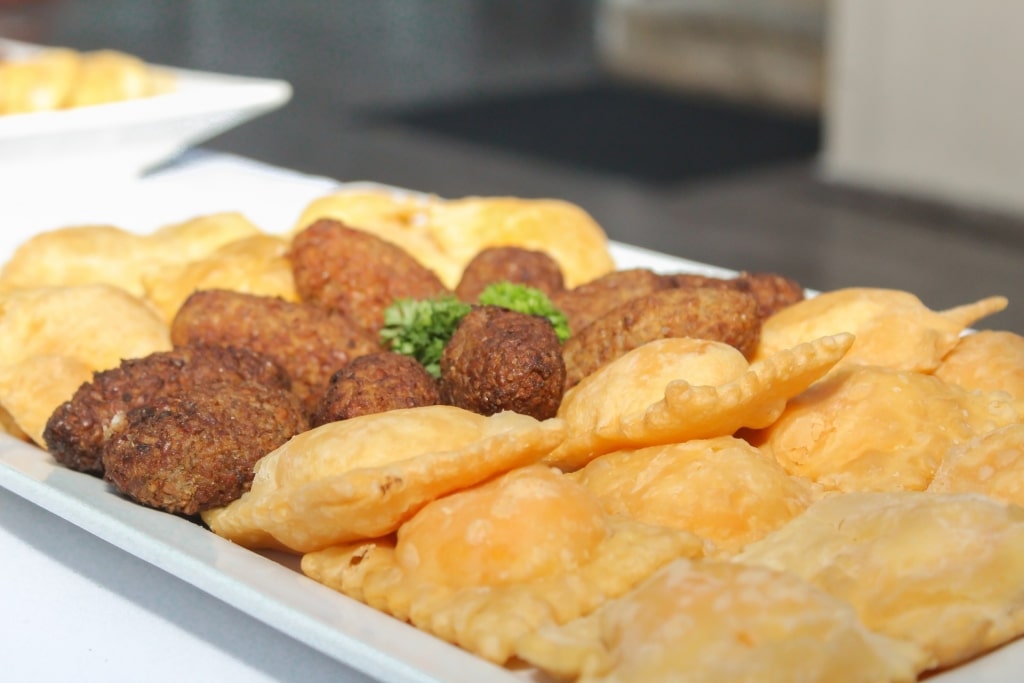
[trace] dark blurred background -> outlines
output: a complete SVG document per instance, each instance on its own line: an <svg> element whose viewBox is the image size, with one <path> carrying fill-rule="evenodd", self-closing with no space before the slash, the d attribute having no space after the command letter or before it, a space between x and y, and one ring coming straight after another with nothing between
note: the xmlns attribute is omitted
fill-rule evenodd
<svg viewBox="0 0 1024 683"><path fill-rule="evenodd" d="M796 278L809 287L875 286L908 289L937 309L995 294L1010 296L1011 308L985 324L1024 333L1024 303L1015 300L1023 282L1024 229L1019 215L996 207L822 179L835 85L828 58L835 27L827 0L749 2L532 0L397 0L330 2L311 0L0 0L0 36L83 49L114 48L172 66L289 80L295 92L288 106L211 140L206 147L341 180L372 180L450 196L493 194L559 197L578 203L596 217L612 238L734 269L776 271Z"/></svg>

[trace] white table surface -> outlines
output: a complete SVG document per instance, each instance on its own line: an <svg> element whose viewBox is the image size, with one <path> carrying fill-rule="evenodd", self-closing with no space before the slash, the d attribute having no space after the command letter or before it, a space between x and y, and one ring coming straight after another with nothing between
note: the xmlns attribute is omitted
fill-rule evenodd
<svg viewBox="0 0 1024 683"><path fill-rule="evenodd" d="M164 571L125 552L7 490L0 488L0 680L7 682L38 681L195 681L361 681L369 679L237 610ZM5 192L0 205L0 251L5 257L26 236L43 229L93 222L143 230L201 214L247 207L248 218L268 231L288 230L306 202L334 187L336 182L286 172L227 156L191 152L176 164L136 183L109 186L75 183Z"/></svg>

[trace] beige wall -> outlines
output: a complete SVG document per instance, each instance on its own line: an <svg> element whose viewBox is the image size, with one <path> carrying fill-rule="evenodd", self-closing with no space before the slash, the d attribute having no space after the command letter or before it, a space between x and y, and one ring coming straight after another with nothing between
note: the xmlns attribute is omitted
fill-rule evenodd
<svg viewBox="0 0 1024 683"><path fill-rule="evenodd" d="M1019 0L833 0L829 18L826 136L823 166L826 176L866 186L1024 215L1024 3Z"/></svg>

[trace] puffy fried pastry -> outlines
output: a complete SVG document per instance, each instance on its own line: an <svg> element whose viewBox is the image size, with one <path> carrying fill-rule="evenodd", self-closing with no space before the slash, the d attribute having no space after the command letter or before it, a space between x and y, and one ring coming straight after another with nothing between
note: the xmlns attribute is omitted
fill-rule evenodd
<svg viewBox="0 0 1024 683"><path fill-rule="evenodd" d="M1021 420L1021 406L1004 394L975 395L932 376L877 367L852 365L837 371L791 401L777 421L759 433L748 435L752 442L777 459L791 474L806 477L831 490L850 491L925 490L949 449L989 430Z"/></svg>
<svg viewBox="0 0 1024 683"><path fill-rule="evenodd" d="M546 626L520 640L517 655L557 677L584 683L764 683L771 681L800 681L804 683L873 683L914 681L926 657L913 646L871 632L861 624L850 606L795 576L759 567L742 566L720 561L678 559L664 567L631 592L608 603L590 615L561 627Z"/></svg>
<svg viewBox="0 0 1024 683"><path fill-rule="evenodd" d="M180 308L171 323L171 339L176 345L199 344L244 347L265 355L273 360L285 370L291 379L292 387L312 414L332 375L354 358L381 350L375 337L344 315L309 303L293 302L278 298L224 290L195 291Z"/></svg>
<svg viewBox="0 0 1024 683"><path fill-rule="evenodd" d="M1024 509L975 494L946 494L911 492L841 494L824 498L781 529L743 550L735 560L795 573L853 606L866 626L879 633L916 644L929 653L931 667L950 666L1024 634Z"/></svg>
<svg viewBox="0 0 1024 683"><path fill-rule="evenodd" d="M976 492L983 493L995 499L1024 506L1024 423L1018 422L984 433L952 448L946 454L927 490L931 492Z"/></svg>
<svg viewBox="0 0 1024 683"><path fill-rule="evenodd" d="M1024 400L1024 336L1007 331L982 330L963 336L950 353L946 355L934 373L937 377L970 390L990 391L1004 391L1016 398Z"/></svg>
<svg viewBox="0 0 1024 683"><path fill-rule="evenodd" d="M562 397L566 371L562 355L562 346L552 325L547 319L495 306L475 306L459 323L443 350L440 360L440 394L443 402L486 415L509 410L540 419L552 418L557 414Z"/></svg>
<svg viewBox="0 0 1024 683"><path fill-rule="evenodd" d="M775 461L744 441L729 435L633 450L618 451L600 456L571 476L598 497L607 513L631 517L642 522L686 530L712 542L719 552L730 553L778 528L804 510L814 500L815 494L810 483L790 476Z"/></svg>
<svg viewBox="0 0 1024 683"><path fill-rule="evenodd" d="M82 54L78 69L64 105L67 109L148 97L169 90L173 87L173 79L168 72L155 70L136 56L113 50L99 50Z"/></svg>
<svg viewBox="0 0 1024 683"><path fill-rule="evenodd" d="M103 472L103 449L117 423L132 409L149 405L160 395L188 393L196 387L215 382L236 381L253 381L284 390L290 388L290 381L281 368L268 358L246 349L196 345L180 347L122 361L117 367L95 373L89 381L82 384L54 411L47 421L43 435L47 449L57 461L72 469L98 474Z"/></svg>
<svg viewBox="0 0 1024 683"><path fill-rule="evenodd" d="M93 368L76 358L53 355L38 355L26 358L16 364L0 366L0 406L20 433L38 445L45 446L43 434L47 422L51 414L74 394L80 385L92 378Z"/></svg>
<svg viewBox="0 0 1024 683"><path fill-rule="evenodd" d="M564 289L564 280L559 263L545 252L514 246L484 248L465 266L455 290L455 294L460 300L470 303L475 303L484 289L492 283L509 282L526 285L540 290L550 297Z"/></svg>
<svg viewBox="0 0 1024 683"><path fill-rule="evenodd" d="M29 59L17 60L5 60L0 57L0 115L49 111L64 107L69 100L71 91L80 66L80 56L77 51L64 48L51 48L43 51Z"/></svg>
<svg viewBox="0 0 1024 683"><path fill-rule="evenodd" d="M522 415L507 412L488 417L450 406L426 406L372 414L326 424L298 435L256 463L256 474L251 490L228 506L205 512L203 518L214 532L247 547L287 549L307 552L338 544L385 535L395 530L431 500L517 467L534 463L564 438L564 427L560 420L539 421Z"/></svg>
<svg viewBox="0 0 1024 683"><path fill-rule="evenodd" d="M398 530L397 540L382 539L305 554L301 570L314 579L492 661L502 663L509 659L518 640L541 625L563 623L588 613L608 599L620 595L674 558L700 556L703 543L691 534L605 515L593 495L553 469L534 466L518 469L489 482L431 502Z"/></svg>
<svg viewBox="0 0 1024 683"><path fill-rule="evenodd" d="M146 298L160 311L168 322L172 320L183 303L194 291L221 289L262 296L276 297L289 301L298 301L291 264L287 257L289 242L278 236L258 234L230 242L217 248L209 254L194 261L156 266L142 275Z"/></svg>
<svg viewBox="0 0 1024 683"><path fill-rule="evenodd" d="M526 199L511 197L467 197L430 203L427 208L430 236L461 269L479 252L487 247L516 246L548 253L560 265L567 287L573 287L614 270L615 265L610 253L606 234L588 213L578 206L568 202L552 199Z"/></svg>
<svg viewBox="0 0 1024 683"><path fill-rule="evenodd" d="M434 273L419 263L403 248L371 234L330 219L321 219L295 235L289 255L292 265L296 288L303 301L317 304L344 314L374 335L382 328L384 310L399 298L428 299L450 293Z"/></svg>
<svg viewBox="0 0 1024 683"><path fill-rule="evenodd" d="M566 367L566 388L571 387L600 367L629 351L652 340L670 337L690 337L726 343L737 348L746 357L753 355L759 336L761 321L757 314L757 301L748 293L728 288L699 287L666 289L632 299L604 314L571 336L565 343L563 351Z"/></svg>
<svg viewBox="0 0 1024 683"><path fill-rule="evenodd" d="M194 515L208 508L229 504L250 487L255 462L294 435L308 428L308 422L299 399L287 389L256 381L229 379L195 384L187 392L156 395L143 405L129 410L113 421L110 438L104 443L102 458L104 477L121 493L140 504L175 514Z"/></svg>
<svg viewBox="0 0 1024 683"><path fill-rule="evenodd" d="M1008 303L1006 297L993 297L942 312L935 312L926 307L916 296L904 291L873 288L849 288L827 292L787 307L766 320L761 329L761 337L756 358L763 358L782 349L822 336L846 332L856 335L856 341L840 365L851 364L879 365L899 370L930 372L938 366L944 356L957 345L961 333L972 324L1005 308Z"/></svg>
<svg viewBox="0 0 1024 683"><path fill-rule="evenodd" d="M202 216L180 223L165 226L147 235L137 234L109 225L67 227L38 234L20 244L0 273L0 285L6 288L33 287L58 285L65 286L105 283L117 286L137 296L145 295L144 275L165 265L186 263L202 258L227 243L259 233L259 229L240 214L230 212Z"/></svg>
<svg viewBox="0 0 1024 683"><path fill-rule="evenodd" d="M852 335L842 334L805 343L749 365L737 349L721 342L684 338L673 338L646 343L589 375L564 395L558 415L566 421L568 432L566 440L544 460L566 471L577 469L599 455L616 450L731 435L743 427L758 428L771 424L784 410L787 400L797 395L829 371L853 343Z"/></svg>
<svg viewBox="0 0 1024 683"><path fill-rule="evenodd" d="M78 360L95 371L115 367L124 358L136 357L171 348L167 324L143 302L120 288L101 284L96 285L23 288L0 293L0 365L10 365L35 356L64 356Z"/></svg>

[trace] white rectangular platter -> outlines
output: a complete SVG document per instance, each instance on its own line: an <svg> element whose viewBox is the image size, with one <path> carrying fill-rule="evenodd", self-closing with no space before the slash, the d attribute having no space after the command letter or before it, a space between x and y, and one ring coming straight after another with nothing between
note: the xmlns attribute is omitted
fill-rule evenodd
<svg viewBox="0 0 1024 683"><path fill-rule="evenodd" d="M102 480L61 468L45 451L0 434L0 485L84 530L198 588L296 640L376 680L403 683L503 681L543 680L531 670L512 672L493 665L309 580L296 570L295 559L271 553L256 553L235 545L186 520L135 505L115 494ZM305 183L300 176L266 172L252 165L239 175L239 162L214 160L211 165L232 188L259 187L261 191L243 193L252 202L273 202L273 195L263 191L279 183L284 191L278 198L295 203L289 210L298 216L307 197L295 187L302 184L314 196L333 184L314 178ZM929 678L937 683L1004 682L1019 680L1024 667L1024 641L1018 641L964 666ZM722 269L615 243L612 251L621 267L648 266L661 271L690 271L714 275L729 274ZM235 206L254 215L283 216L280 201L273 206ZM198 164L197 177L211 173L209 160ZM171 215L161 214L156 220L171 220ZM207 177L203 187L211 188Z"/></svg>

